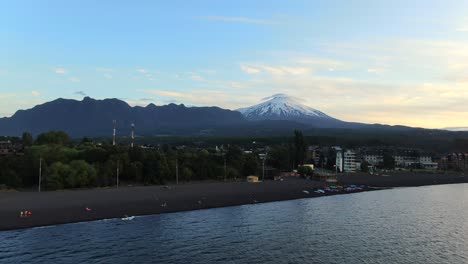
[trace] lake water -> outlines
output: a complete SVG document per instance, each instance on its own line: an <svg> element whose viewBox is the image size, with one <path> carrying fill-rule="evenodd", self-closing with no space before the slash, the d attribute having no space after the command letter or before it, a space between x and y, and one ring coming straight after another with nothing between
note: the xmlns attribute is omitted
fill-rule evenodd
<svg viewBox="0 0 468 264"><path fill-rule="evenodd" d="M138 217L131 221L107 220L14 231L0 232L0 262L5 263L214 263L410 263L468 263L468 184L459 184L397 189L279 202L149 216Z"/></svg>

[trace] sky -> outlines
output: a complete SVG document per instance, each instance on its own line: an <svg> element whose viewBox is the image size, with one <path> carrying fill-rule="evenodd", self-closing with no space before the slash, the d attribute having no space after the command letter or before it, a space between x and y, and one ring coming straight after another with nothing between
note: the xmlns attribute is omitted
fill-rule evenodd
<svg viewBox="0 0 468 264"><path fill-rule="evenodd" d="M180 103L190 106L219 106L223 108L235 109L260 103L261 99L277 93L283 93L303 99L305 104L339 119L355 122L397 124L431 128L468 127L468 1L435 0L353 1L276 0L198 1L120 1L116 0L44 1L0 0L0 117L9 117L17 111L59 98L81 99L86 95L97 99L119 98L133 105Z"/></svg>

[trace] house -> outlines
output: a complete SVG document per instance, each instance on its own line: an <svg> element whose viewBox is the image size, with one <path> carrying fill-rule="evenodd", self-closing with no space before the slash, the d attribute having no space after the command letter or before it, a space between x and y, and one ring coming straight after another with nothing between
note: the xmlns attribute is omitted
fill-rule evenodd
<svg viewBox="0 0 468 264"><path fill-rule="evenodd" d="M382 163L383 161L383 156L382 154L372 153L367 153L363 155L363 160L367 162L369 165L376 166Z"/></svg>
<svg viewBox="0 0 468 264"><path fill-rule="evenodd" d="M8 140L9 141L0 141L0 156L5 155L9 155L18 154L22 153L23 146L19 143L12 143L12 142Z"/></svg>

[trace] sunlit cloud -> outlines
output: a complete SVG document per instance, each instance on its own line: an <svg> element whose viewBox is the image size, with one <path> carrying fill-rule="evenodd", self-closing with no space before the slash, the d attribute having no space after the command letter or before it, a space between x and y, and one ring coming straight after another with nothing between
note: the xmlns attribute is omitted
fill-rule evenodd
<svg viewBox="0 0 468 264"><path fill-rule="evenodd" d="M261 72L261 70L257 68L250 66L245 65L241 65L241 70L246 73L249 74L257 74Z"/></svg>
<svg viewBox="0 0 468 264"><path fill-rule="evenodd" d="M61 75L66 74L67 70L63 68L58 68L54 69L54 72L57 74Z"/></svg>
<svg viewBox="0 0 468 264"><path fill-rule="evenodd" d="M38 91L33 90L32 92L31 90L31 95L35 97L37 97L41 95L42 94Z"/></svg>
<svg viewBox="0 0 468 264"><path fill-rule="evenodd" d="M288 66L280 66L263 64L247 65L249 64L245 65L241 65L241 70L246 73L249 74L257 74L264 73L276 76L293 75L299 75L306 74L312 71L311 70L311 69L306 67Z"/></svg>

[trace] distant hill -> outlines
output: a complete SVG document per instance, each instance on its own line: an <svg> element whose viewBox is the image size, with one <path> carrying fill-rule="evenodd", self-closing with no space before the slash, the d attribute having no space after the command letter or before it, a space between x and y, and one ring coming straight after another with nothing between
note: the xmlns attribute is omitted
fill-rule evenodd
<svg viewBox="0 0 468 264"><path fill-rule="evenodd" d="M229 126L247 123L245 119L239 112L213 107L188 107L172 104L161 106L151 104L145 107L131 107L126 102L116 99L97 100L87 97L81 101L66 99L59 99L39 105L27 110L19 110L12 117L0 119L0 135L21 135L24 131L28 131L36 135L49 130L62 130L68 133L73 137L112 135L113 120L117 120L117 130L119 135L128 135L132 123L135 123L137 134L193 134Z"/></svg>
<svg viewBox="0 0 468 264"><path fill-rule="evenodd" d="M145 107L138 106L132 107L125 102L117 99L111 99L97 100L87 97L80 101L68 99L59 99L36 106L30 109L17 111L12 117L0 119L0 135L9 136L18 136L27 131L34 135L51 130L62 130L75 138L87 136L91 137L112 136L113 120L117 121L117 135L121 137L130 135L131 123L135 124L136 134L140 136L245 136L275 136L290 135L293 129L301 129L307 134L340 134L344 135L357 133L364 134L408 133L408 132L439 136L441 131L401 126L394 126L345 122L329 116L324 113L300 104L296 99L283 95L274 95L267 101L258 105L233 111L216 107L189 107L173 104L158 106L151 104ZM449 133L458 133L454 132L445 131Z"/></svg>

